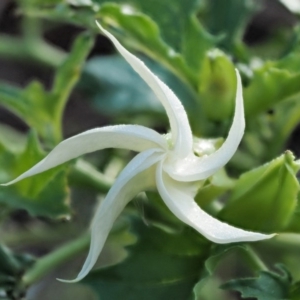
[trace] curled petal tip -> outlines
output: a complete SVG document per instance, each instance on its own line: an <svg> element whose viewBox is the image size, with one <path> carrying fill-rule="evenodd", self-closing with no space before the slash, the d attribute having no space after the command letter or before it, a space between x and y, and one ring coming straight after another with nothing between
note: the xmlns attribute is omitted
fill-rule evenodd
<svg viewBox="0 0 300 300"><path fill-rule="evenodd" d="M72 280L69 280L57 278L55 279L63 283L75 283L81 280L81 278L76 278Z"/></svg>
<svg viewBox="0 0 300 300"><path fill-rule="evenodd" d="M13 184L19 181L21 179L19 177L15 179L6 183L1 183L0 186L8 186Z"/></svg>
<svg viewBox="0 0 300 300"><path fill-rule="evenodd" d="M208 239L218 244L224 244L240 242L256 242L265 240L273 237L277 234L265 234L254 232L248 231L244 231L245 236L241 234L240 236L225 238L227 237L222 238L218 237L219 238L209 237ZM243 233L241 229L232 227L232 230L236 230L236 232L241 231L239 232Z"/></svg>

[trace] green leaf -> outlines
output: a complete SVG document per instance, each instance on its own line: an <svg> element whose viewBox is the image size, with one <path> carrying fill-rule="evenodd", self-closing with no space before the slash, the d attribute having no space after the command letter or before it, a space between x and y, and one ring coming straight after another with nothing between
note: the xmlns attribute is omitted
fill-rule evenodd
<svg viewBox="0 0 300 300"><path fill-rule="evenodd" d="M31 127L35 129L45 140L49 144L53 145L61 140L61 119L66 102L72 90L79 78L81 70L92 45L93 40L90 34L82 33L76 40L73 46L71 53L57 71L54 81L52 91L48 92L39 82L35 81L29 84L24 90L4 83L0 83L0 104L12 111L21 118Z"/></svg>
<svg viewBox="0 0 300 300"><path fill-rule="evenodd" d="M250 278L238 279L232 280L222 285L221 288L229 290L239 291L243 299L252 298L259 300L278 300L289 299L289 289L291 282L291 278L289 273L280 265L276 266L280 271L281 274L270 272L264 271L260 272L260 276L256 278Z"/></svg>
<svg viewBox="0 0 300 300"><path fill-rule="evenodd" d="M66 180L66 173L63 167L57 167L41 174L25 179L13 185L5 187L0 187L0 203L4 203L10 207L20 209L26 209L31 215L45 216L53 218L65 216L69 214L69 193ZM5 140L3 136L0 137L0 162L1 166L0 175L0 182L5 183L15 178L45 157L45 153L40 148L36 135L32 133L28 137L27 143L23 149L10 146Z"/></svg>
<svg viewBox="0 0 300 300"><path fill-rule="evenodd" d="M150 299L187 299L191 296L193 286L199 276L207 250L207 243L203 243L198 234L189 228L185 228L180 234L169 234L155 227L147 227L139 221L134 223L134 231L139 238L138 242L135 245L128 247L129 255L123 262L112 267L98 270L91 273L82 282L92 287L100 299L104 300L125 299L139 299L143 300Z"/></svg>
<svg viewBox="0 0 300 300"><path fill-rule="evenodd" d="M291 152L286 151L283 155L264 165L248 172L244 173L238 180L225 206L221 211L219 217L223 220L239 227L256 231L269 232L274 232L283 230L289 222L293 214L297 204L297 195L299 191L299 184L296 175L299 167L294 161L294 157Z"/></svg>

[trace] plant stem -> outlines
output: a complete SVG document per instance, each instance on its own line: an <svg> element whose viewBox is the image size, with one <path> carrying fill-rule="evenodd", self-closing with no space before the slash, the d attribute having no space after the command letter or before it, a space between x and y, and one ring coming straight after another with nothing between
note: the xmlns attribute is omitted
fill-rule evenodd
<svg viewBox="0 0 300 300"><path fill-rule="evenodd" d="M71 185L75 185L82 186L94 189L99 192L107 193L111 187L113 183L113 179L106 176L100 172L87 162L83 160L78 160L71 168L69 175L69 181Z"/></svg>
<svg viewBox="0 0 300 300"><path fill-rule="evenodd" d="M250 266L255 270L253 271L266 271L270 270L268 268L258 255L250 245L247 245L247 251L245 251L245 253L247 256L247 261Z"/></svg>
<svg viewBox="0 0 300 300"><path fill-rule="evenodd" d="M66 244L60 248L39 259L33 266L33 267L26 272L23 277L22 282L24 286L29 286L36 282L40 279L58 266L75 257L80 253L87 249L89 245L90 241L90 234L84 234L77 239L70 242Z"/></svg>
<svg viewBox="0 0 300 300"><path fill-rule="evenodd" d="M287 248L289 251L290 252L294 252L298 253L300 248L300 234L296 233L283 233L278 235L274 238L266 241L266 243L272 247L276 247L277 248L286 250Z"/></svg>
<svg viewBox="0 0 300 300"><path fill-rule="evenodd" d="M23 61L31 61L40 63L55 69L60 66L66 55L64 52L50 45L41 39L35 41L30 43L26 43L23 39L11 37L3 34L4 35L0 35L0 56L5 58Z"/></svg>

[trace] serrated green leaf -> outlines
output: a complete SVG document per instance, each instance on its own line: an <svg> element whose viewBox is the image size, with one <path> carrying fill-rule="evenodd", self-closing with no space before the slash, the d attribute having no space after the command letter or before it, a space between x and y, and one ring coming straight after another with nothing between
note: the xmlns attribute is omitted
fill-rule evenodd
<svg viewBox="0 0 300 300"><path fill-rule="evenodd" d="M4 83L0 83L0 104L12 111L25 121L28 125L35 129L45 140L48 144L55 144L61 140L61 119L64 107L73 88L79 78L82 67L92 45L93 39L90 34L82 33L76 40L73 46L71 53L57 71L54 81L52 91L48 92L39 82L34 81L27 86L24 90Z"/></svg>
<svg viewBox="0 0 300 300"><path fill-rule="evenodd" d="M228 202L221 211L219 217L223 220L239 227L256 231L269 232L274 232L282 230L286 227L291 219L297 204L297 195L299 191L299 183L295 175L300 167L294 161L294 157L291 152L286 151L283 155L272 161L262 166L243 174L238 180L229 198Z"/></svg>
<svg viewBox="0 0 300 300"><path fill-rule="evenodd" d="M232 280L222 285L221 288L229 290L239 291L243 299L254 298L258 300L278 300L289 299L289 289L291 282L291 278L289 273L283 267L278 265L277 267L280 271L281 274L270 272L262 271L259 277L255 278L250 278L238 279Z"/></svg>
<svg viewBox="0 0 300 300"><path fill-rule="evenodd" d="M101 269L91 273L82 282L92 287L100 299L104 300L125 299L139 299L143 300L152 299L170 299L179 300L186 299L191 296L194 283L196 282L203 264L203 260L207 252L207 243L203 243L202 239L197 239L198 235L188 227L181 234L169 234L154 227L146 227L142 222L135 222L134 231L139 238L138 242L135 245L128 247L129 255L126 260L119 264L109 268Z"/></svg>
<svg viewBox="0 0 300 300"><path fill-rule="evenodd" d="M69 195L66 178L66 172L64 167L57 167L46 172L23 180L11 186L4 187L0 187L0 203L4 203L10 207L26 209L32 215L46 216L52 218L64 216L69 214ZM2 184L15 178L46 156L40 147L36 135L31 133L28 138L26 145L22 149L11 148L1 136L0 140L0 163L2 167L0 171L0 180Z"/></svg>

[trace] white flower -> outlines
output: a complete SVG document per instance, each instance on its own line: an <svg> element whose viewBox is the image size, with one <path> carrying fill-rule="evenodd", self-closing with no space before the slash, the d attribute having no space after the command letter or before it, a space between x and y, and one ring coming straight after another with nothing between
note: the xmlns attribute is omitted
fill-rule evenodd
<svg viewBox="0 0 300 300"><path fill-rule="evenodd" d="M237 83L236 104L233 122L227 138L221 147L212 154L201 157L195 156L193 150L193 137L186 113L181 103L172 91L137 58L123 47L114 36L105 30L98 24L100 28L114 44L120 53L149 86L153 91L164 107L170 120L171 134L161 135L151 129L137 125L127 125L111 126L89 130L63 141L50 152L48 156L29 170L8 184L16 182L22 179L47 170L83 154L106 148L123 148L139 152L122 171L96 212L91 227L91 244L88 256L80 273L74 281L78 281L87 275L94 265L102 249L106 239L116 219L130 200L139 192L156 187L162 199L173 214L183 222L191 226L208 239L216 243L227 243L245 241L255 241L269 238L273 235L266 235L242 230L229 225L214 218L202 210L193 199L197 190L197 181L203 180L212 175L226 164L234 154L243 136L245 125L241 80L237 71Z"/></svg>

